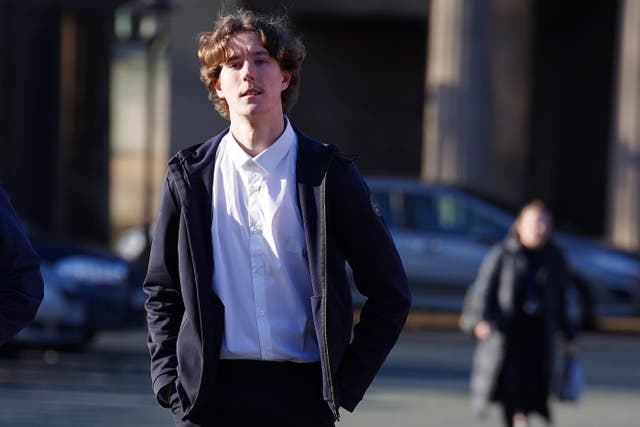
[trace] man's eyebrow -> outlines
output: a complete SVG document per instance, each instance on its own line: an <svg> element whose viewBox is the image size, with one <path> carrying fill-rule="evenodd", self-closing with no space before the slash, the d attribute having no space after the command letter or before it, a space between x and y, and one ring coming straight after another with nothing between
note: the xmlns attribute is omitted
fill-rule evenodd
<svg viewBox="0 0 640 427"><path fill-rule="evenodd" d="M266 49L262 48L264 49L257 50L250 52L250 55L253 56L270 56L269 52Z"/></svg>
<svg viewBox="0 0 640 427"><path fill-rule="evenodd" d="M265 49L260 49L262 50L257 50L249 52L249 56L256 57L271 56L267 50ZM241 55L237 54L233 54L226 59L225 63L227 63L238 59Z"/></svg>

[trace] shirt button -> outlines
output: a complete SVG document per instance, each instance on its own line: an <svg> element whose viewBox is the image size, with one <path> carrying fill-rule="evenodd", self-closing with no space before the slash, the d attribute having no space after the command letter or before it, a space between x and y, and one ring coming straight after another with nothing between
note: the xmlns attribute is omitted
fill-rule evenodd
<svg viewBox="0 0 640 427"><path fill-rule="evenodd" d="M259 316L264 316L265 313L264 310L261 310L258 312Z"/></svg>

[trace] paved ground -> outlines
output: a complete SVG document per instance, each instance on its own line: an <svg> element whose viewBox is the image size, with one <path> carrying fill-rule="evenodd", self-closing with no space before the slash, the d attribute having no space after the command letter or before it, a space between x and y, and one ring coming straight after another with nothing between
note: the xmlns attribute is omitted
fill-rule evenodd
<svg viewBox="0 0 640 427"><path fill-rule="evenodd" d="M125 427L172 426L169 413L158 407L151 397L143 330L122 333L102 334L88 352L76 353L29 351L17 359L0 359L0 426L23 427L85 427L120 426ZM494 409L485 422L474 419L468 409L467 384L472 345L469 339L453 331L405 332L356 414L344 413L338 427L441 426L451 427L500 425L498 412ZM640 334L591 334L584 337L581 348L585 369L587 386L584 398L578 405L553 405L559 427L638 427L640 418L640 371L638 361L640 350Z"/></svg>
<svg viewBox="0 0 640 427"><path fill-rule="evenodd" d="M467 386L472 344L455 332L406 333L355 415L346 414L343 419L343 427L386 426L448 426L452 427L475 426L499 426L501 420L499 411L493 407L487 420L477 420L469 412ZM640 366L638 359L640 348L640 335L631 336L594 334L585 337L581 346L587 386L582 401L576 405L552 403L557 425L569 427L604 427L638 427L640 418ZM543 426L543 421L534 419L533 426Z"/></svg>

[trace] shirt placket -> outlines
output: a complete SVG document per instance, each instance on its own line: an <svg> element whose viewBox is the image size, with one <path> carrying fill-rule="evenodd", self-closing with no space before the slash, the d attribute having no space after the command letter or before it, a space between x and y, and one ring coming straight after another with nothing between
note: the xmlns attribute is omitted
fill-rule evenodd
<svg viewBox="0 0 640 427"><path fill-rule="evenodd" d="M263 236L264 228L261 205L261 192L263 185L263 176L257 165L251 161L248 168L248 210L250 235L249 243L254 300L256 323L261 355L262 359L271 359L273 355L273 348L267 314L267 293L266 286L267 280L266 276L267 272L265 254L265 240Z"/></svg>

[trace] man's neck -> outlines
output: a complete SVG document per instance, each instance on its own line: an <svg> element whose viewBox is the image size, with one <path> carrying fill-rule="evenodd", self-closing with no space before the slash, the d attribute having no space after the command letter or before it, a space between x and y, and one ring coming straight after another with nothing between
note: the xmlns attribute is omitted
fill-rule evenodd
<svg viewBox="0 0 640 427"><path fill-rule="evenodd" d="M286 122L282 114L279 119L261 122L247 120L244 118L232 118L230 128L230 130L234 138L241 147L246 152L251 156L254 157L271 146L280 136L284 131Z"/></svg>

